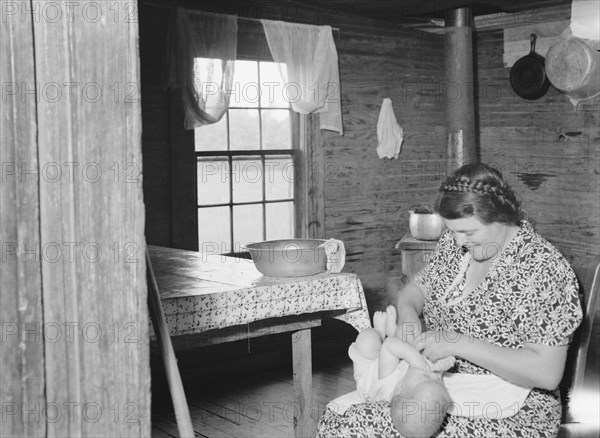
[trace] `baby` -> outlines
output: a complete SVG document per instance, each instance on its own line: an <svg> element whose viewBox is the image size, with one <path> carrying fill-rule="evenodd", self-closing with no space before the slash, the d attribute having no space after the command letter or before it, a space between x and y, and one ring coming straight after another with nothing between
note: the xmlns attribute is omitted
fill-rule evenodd
<svg viewBox="0 0 600 438"><path fill-rule="evenodd" d="M396 428L404 437L430 437L439 429L452 401L442 381L442 372L452 367L455 361L454 357L445 358L433 364L422 356L413 346L404 342L395 336L397 315L394 306L388 306L385 312L375 312L373 320L373 328L368 328L360 332L355 341L349 348L349 356L353 361L355 378L360 401L391 401L391 419Z"/></svg>

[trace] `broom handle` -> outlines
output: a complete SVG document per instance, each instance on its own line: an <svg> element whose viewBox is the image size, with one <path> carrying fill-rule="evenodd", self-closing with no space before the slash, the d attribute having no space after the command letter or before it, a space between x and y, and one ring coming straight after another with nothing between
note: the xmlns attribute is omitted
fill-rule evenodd
<svg viewBox="0 0 600 438"><path fill-rule="evenodd" d="M146 253L147 269L149 281L149 304L150 314L162 355L171 396L175 412L178 431L181 438L194 438L194 432L187 402L184 390L168 328L161 304L160 295L149 254L146 248Z"/></svg>

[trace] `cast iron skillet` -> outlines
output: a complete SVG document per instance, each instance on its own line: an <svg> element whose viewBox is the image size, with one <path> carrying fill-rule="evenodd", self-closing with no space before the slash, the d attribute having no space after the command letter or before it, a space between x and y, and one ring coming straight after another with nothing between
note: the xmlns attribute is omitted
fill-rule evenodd
<svg viewBox="0 0 600 438"><path fill-rule="evenodd" d="M510 75L510 83L516 94L525 99L530 100L536 100L543 96L549 88L550 84L545 71L545 58L535 52L536 35L531 33L531 49L529 54L516 61L511 70Z"/></svg>

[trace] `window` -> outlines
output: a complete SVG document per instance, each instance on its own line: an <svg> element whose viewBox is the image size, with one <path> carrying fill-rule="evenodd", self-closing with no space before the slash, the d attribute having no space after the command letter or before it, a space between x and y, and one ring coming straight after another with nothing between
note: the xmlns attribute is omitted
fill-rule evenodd
<svg viewBox="0 0 600 438"><path fill-rule="evenodd" d="M197 165L198 236L200 252L243 253L243 245L256 241L294 237L298 205L296 198L299 163L298 134L298 115L293 112L284 96L278 65L274 62L237 60L235 64L233 85L230 96L230 105L228 111L218 123L195 129L195 145Z"/></svg>

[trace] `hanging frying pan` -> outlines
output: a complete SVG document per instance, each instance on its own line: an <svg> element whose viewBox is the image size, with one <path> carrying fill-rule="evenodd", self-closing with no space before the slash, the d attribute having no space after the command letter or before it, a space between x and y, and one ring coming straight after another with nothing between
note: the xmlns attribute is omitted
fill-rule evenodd
<svg viewBox="0 0 600 438"><path fill-rule="evenodd" d="M516 94L525 99L530 100L536 100L543 96L549 88L550 83L546 75L545 66L545 58L535 52L536 35L532 33L530 38L531 44L530 53L516 61L511 69L510 76L510 84Z"/></svg>

